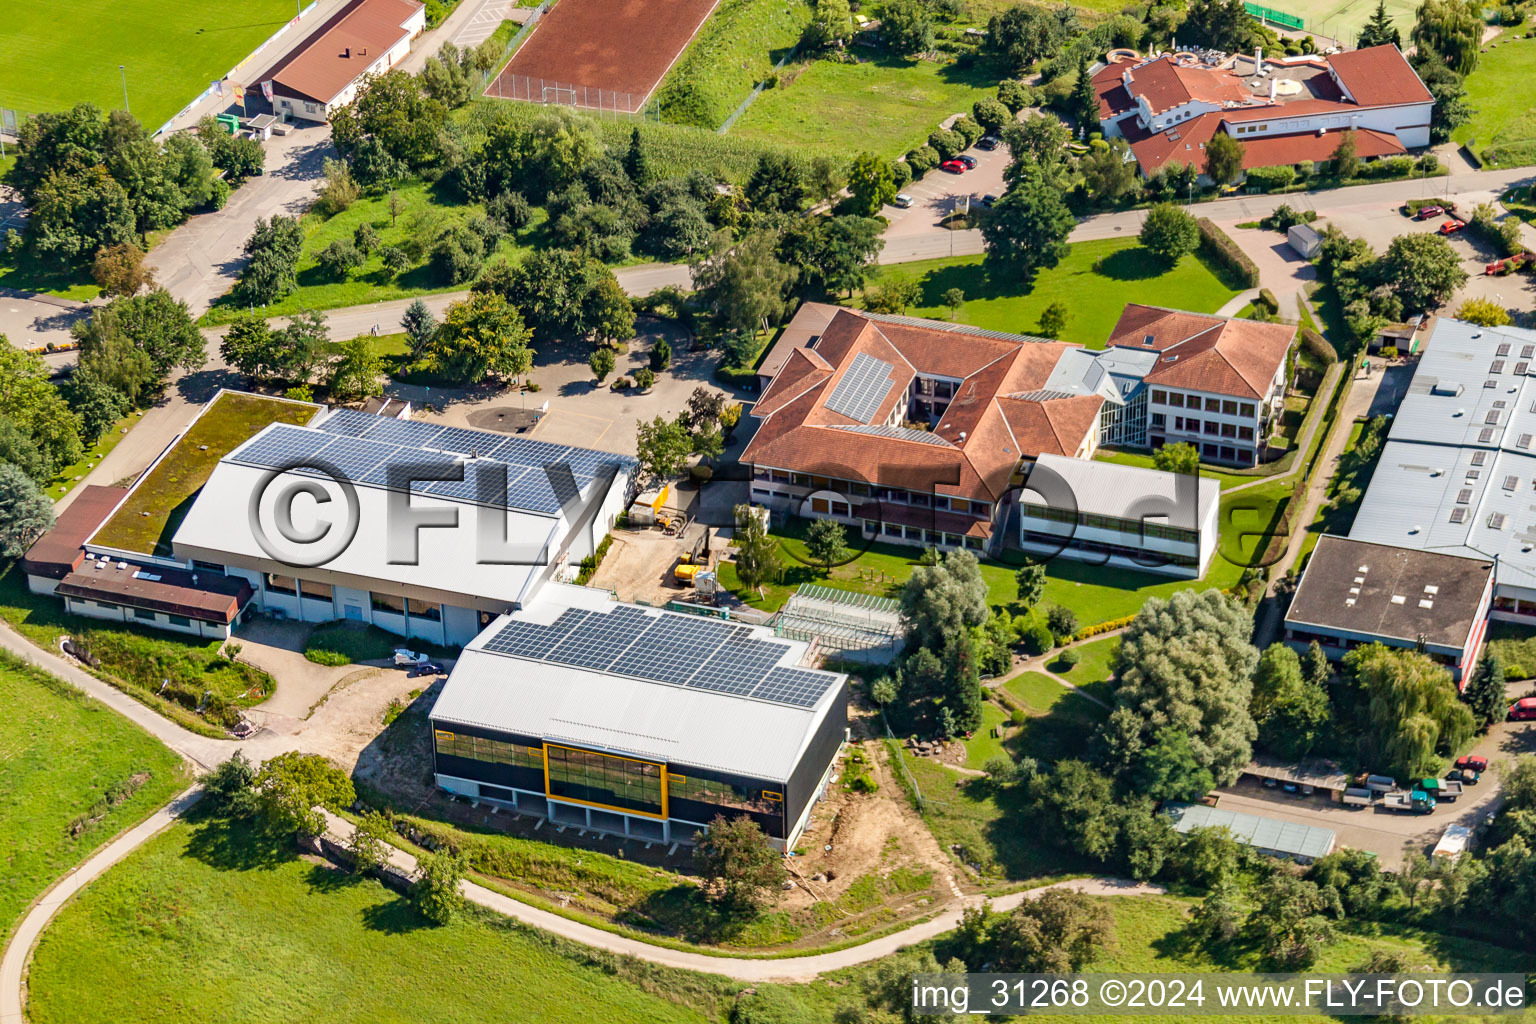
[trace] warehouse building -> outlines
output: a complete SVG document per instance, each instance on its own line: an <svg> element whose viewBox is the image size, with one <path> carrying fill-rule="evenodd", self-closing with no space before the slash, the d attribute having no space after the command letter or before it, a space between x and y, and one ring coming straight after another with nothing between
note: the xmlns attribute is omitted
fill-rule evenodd
<svg viewBox="0 0 1536 1024"><path fill-rule="evenodd" d="M349 619L440 645L465 645L498 615L532 601L539 588L594 551L631 495L635 458L502 434L338 409L311 426L275 423L221 459L173 537L174 558L190 568L215 571L249 582L255 606L306 623ZM271 527L258 528L250 512L255 499L280 493L284 482L304 481L325 491L327 509L339 509L356 500L356 534L321 565L297 566L272 551ZM415 535L407 556L399 557L400 527L390 527L403 497L415 518L434 522L404 533ZM506 553L487 542L487 527L510 543ZM352 481L356 497L349 497L332 476ZM440 480L400 478L406 472L446 476Z"/></svg>
<svg viewBox="0 0 1536 1024"><path fill-rule="evenodd" d="M1225 828L1234 840L1269 856L1281 857L1308 864L1333 852L1337 836L1332 829L1232 811L1200 804L1169 803L1164 809L1177 833L1186 834L1197 828Z"/></svg>
<svg viewBox="0 0 1536 1024"><path fill-rule="evenodd" d="M717 816L747 816L759 824L776 849L791 849L825 790L846 732L846 675L800 667L809 655L809 644L775 637L772 629L618 603L590 588L551 583L532 605L499 618L461 655L431 713L438 786L472 799L498 802L550 820L653 841L687 841Z"/></svg>
<svg viewBox="0 0 1536 1024"><path fill-rule="evenodd" d="M1484 637L1494 588L1494 563L1488 559L1409 548L1325 535L1314 549L1285 618L1285 642L1301 652L1316 640L1331 660L1337 660L1356 647L1373 643L1422 652L1449 669L1458 683L1476 659Z"/></svg>

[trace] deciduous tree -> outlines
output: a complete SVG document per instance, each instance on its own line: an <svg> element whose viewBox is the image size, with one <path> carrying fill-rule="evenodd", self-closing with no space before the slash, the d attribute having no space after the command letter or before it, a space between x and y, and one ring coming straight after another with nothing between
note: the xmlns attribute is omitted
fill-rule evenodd
<svg viewBox="0 0 1536 1024"><path fill-rule="evenodd" d="M92 277L106 296L131 296L154 284L154 271L144 264L145 252L130 241L104 248L97 253L92 263Z"/></svg>
<svg viewBox="0 0 1536 1024"><path fill-rule="evenodd" d="M44 533L53 527L55 517L53 504L39 486L19 468L7 462L0 461L0 557L9 558L19 557Z"/></svg>
<svg viewBox="0 0 1536 1024"><path fill-rule="evenodd" d="M680 420L668 420L660 415L649 421L637 421L637 454L642 472L650 479L664 480L676 476L682 469L692 450L692 440L686 425Z"/></svg>
<svg viewBox="0 0 1536 1024"><path fill-rule="evenodd" d="M330 367L328 385L334 398L344 401L348 401L382 395L384 383L384 363L374 346L372 337L367 334L350 339L342 344L340 356Z"/></svg>
<svg viewBox="0 0 1536 1024"><path fill-rule="evenodd" d="M426 920L440 926L450 923L465 908L465 900L461 890L461 884L467 872L467 866L461 853L422 853L417 859L418 865L417 875L411 891L411 903Z"/></svg>
<svg viewBox="0 0 1536 1024"><path fill-rule="evenodd" d="M1193 253L1200 243L1199 230L1194 217L1172 203L1159 203L1148 212L1140 232L1140 240L1145 247L1164 263L1171 266L1187 255Z"/></svg>
<svg viewBox="0 0 1536 1024"><path fill-rule="evenodd" d="M303 242L303 232L295 218L275 214L270 220L259 218L251 235L245 243L244 251L247 262L237 283L237 295L242 302L255 305L268 305L297 288L296 269Z"/></svg>
<svg viewBox="0 0 1536 1024"><path fill-rule="evenodd" d="M1041 270L1056 266L1069 250L1067 239L1076 222L1065 204L1061 191L1048 182L1039 166L1026 159L1015 183L994 206L991 215L983 221L981 228L986 248L986 261L990 272L1027 283Z"/></svg>
<svg viewBox="0 0 1536 1024"><path fill-rule="evenodd" d="M258 811L265 826L272 832L320 835L325 830L325 820L316 807L343 808L355 801L354 789L348 774L321 755L286 752L274 756L263 763L254 780Z"/></svg>
<svg viewBox="0 0 1536 1024"><path fill-rule="evenodd" d="M1406 310L1421 311L1435 307L1445 302L1466 282L1468 275L1462 267L1460 258L1444 236L1438 234L1414 233L1395 238L1382 258L1381 268L1385 281L1401 299Z"/></svg>
<svg viewBox="0 0 1536 1024"><path fill-rule="evenodd" d="M1240 142L1223 131L1217 130L1206 144L1205 153L1205 173L1218 185L1225 185L1234 182L1242 174L1243 152Z"/></svg>
<svg viewBox="0 0 1536 1024"><path fill-rule="evenodd" d="M531 335L518 311L496 293L472 292L469 298L450 304L440 325L434 332L424 351L446 377L465 383L478 383L491 376L506 378L521 376L531 368L533 353L530 347Z"/></svg>
<svg viewBox="0 0 1536 1024"><path fill-rule="evenodd" d="M900 591L899 599L902 620L911 644L941 650L948 638L985 621L988 615L987 587L975 555L965 550L955 550L947 553L939 565L918 565Z"/></svg>
<svg viewBox="0 0 1536 1024"><path fill-rule="evenodd" d="M732 820L717 814L707 831L695 833L694 865L704 878L709 897L729 913L755 915L766 903L767 895L776 889L786 876L782 858L770 847L760 826L745 814Z"/></svg>
<svg viewBox="0 0 1536 1024"><path fill-rule="evenodd" d="M1417 777L1437 767L1436 752L1457 750L1475 732L1476 722L1470 709L1460 701L1449 672L1423 654L1374 644L1355 648L1344 659L1364 719L1359 722L1361 754L1370 763L1381 766L1386 773L1401 778Z"/></svg>

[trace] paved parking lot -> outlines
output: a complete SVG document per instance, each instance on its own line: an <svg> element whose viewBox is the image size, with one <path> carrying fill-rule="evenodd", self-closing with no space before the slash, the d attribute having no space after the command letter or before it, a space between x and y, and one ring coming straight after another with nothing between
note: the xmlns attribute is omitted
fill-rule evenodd
<svg viewBox="0 0 1536 1024"><path fill-rule="evenodd" d="M884 237L892 241L916 235L952 234L939 223L943 218L963 204L964 197L969 196L973 203L987 195L1001 196L1004 190L1003 173L1010 161L1009 149L1002 144L990 151L972 146L964 152L977 160L977 167L962 174L953 174L934 168L922 180L911 183L901 191L915 200L914 206L906 209L888 205L881 211L890 223Z"/></svg>
<svg viewBox="0 0 1536 1024"><path fill-rule="evenodd" d="M1384 869L1394 870L1400 866L1407 851L1415 849L1428 854L1448 826L1456 823L1475 828L1496 807L1499 763L1518 754L1536 752L1536 728L1529 723L1499 723L1474 748L1473 753L1488 758L1492 767L1481 783L1470 787L1455 803L1441 803L1429 816L1333 803L1323 795L1305 797L1263 788L1259 783L1245 778L1232 786L1217 791L1219 808L1334 829L1338 846L1368 850L1377 854ZM1510 685L1511 701L1532 689L1528 681Z"/></svg>

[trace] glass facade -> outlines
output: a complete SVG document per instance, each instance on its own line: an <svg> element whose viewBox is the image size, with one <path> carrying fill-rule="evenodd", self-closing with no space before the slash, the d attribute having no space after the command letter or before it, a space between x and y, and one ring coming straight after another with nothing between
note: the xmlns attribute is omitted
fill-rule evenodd
<svg viewBox="0 0 1536 1024"><path fill-rule="evenodd" d="M665 817L665 801L662 777L663 765L555 745L547 744L549 795L603 806L627 812L659 817Z"/></svg>
<svg viewBox="0 0 1536 1024"><path fill-rule="evenodd" d="M774 813L778 810L775 804L782 796L775 791L768 791L692 775L668 773L669 798L673 801L687 800L727 810L733 809L766 813ZM766 793L774 793L774 797L765 797Z"/></svg>

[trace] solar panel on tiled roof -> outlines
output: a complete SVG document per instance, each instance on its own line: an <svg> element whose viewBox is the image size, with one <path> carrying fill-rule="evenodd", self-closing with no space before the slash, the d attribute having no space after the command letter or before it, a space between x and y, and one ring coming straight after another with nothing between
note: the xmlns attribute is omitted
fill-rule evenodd
<svg viewBox="0 0 1536 1024"><path fill-rule="evenodd" d="M828 409L866 424L871 421L894 386L891 376L893 369L891 364L862 352L857 354L825 403Z"/></svg>

